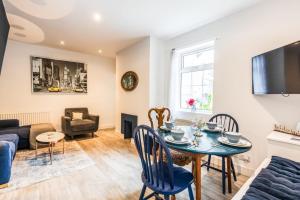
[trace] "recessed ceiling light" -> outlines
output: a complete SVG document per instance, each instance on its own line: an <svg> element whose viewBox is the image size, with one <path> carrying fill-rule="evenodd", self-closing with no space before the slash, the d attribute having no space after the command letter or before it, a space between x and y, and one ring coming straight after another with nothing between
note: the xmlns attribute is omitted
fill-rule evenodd
<svg viewBox="0 0 300 200"><path fill-rule="evenodd" d="M101 22L101 18L102 18L100 14L98 13L94 13L93 17L95 21L99 22L100 20Z"/></svg>
<svg viewBox="0 0 300 200"><path fill-rule="evenodd" d="M99 48L98 53L101 54L102 52L101 48L100 50Z"/></svg>
<svg viewBox="0 0 300 200"><path fill-rule="evenodd" d="M60 45L65 45L65 42L64 41L60 41Z"/></svg>

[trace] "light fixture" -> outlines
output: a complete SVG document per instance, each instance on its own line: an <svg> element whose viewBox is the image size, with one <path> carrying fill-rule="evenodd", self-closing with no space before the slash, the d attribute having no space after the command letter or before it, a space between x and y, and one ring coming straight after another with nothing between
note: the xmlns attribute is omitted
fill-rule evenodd
<svg viewBox="0 0 300 200"><path fill-rule="evenodd" d="M101 20L101 15L98 13L94 13L93 17L96 22L102 21Z"/></svg>
<svg viewBox="0 0 300 200"><path fill-rule="evenodd" d="M61 46L65 45L65 42L64 41L60 41L60 45L63 45Z"/></svg>
<svg viewBox="0 0 300 200"><path fill-rule="evenodd" d="M101 54L102 52L101 48L100 50L99 48L98 53Z"/></svg>

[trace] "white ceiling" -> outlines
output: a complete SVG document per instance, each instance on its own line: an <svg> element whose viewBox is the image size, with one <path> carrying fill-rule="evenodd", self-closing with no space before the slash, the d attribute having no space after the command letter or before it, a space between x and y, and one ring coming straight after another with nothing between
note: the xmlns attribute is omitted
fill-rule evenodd
<svg viewBox="0 0 300 200"><path fill-rule="evenodd" d="M244 9L257 3L262 0L4 0L7 13L14 15L9 19L11 24L18 25L12 27L10 33L10 38L16 40L35 43L48 46L93 54L97 54L100 48L103 56L114 57L117 51L130 45L147 36L151 35L163 39L168 39L180 34L188 31ZM42 31L42 35L30 34L31 27L40 28ZM98 23L94 19L94 13L100 14L102 19ZM61 40L65 42L64 46L59 45ZM42 41L36 39L36 37L43 37ZM23 20L18 17L24 18Z"/></svg>

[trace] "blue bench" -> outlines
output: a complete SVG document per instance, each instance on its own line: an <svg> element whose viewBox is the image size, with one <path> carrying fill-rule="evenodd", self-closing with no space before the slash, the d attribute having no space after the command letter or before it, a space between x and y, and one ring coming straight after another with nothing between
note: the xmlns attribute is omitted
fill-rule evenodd
<svg viewBox="0 0 300 200"><path fill-rule="evenodd" d="M276 199L293 200L300 199L300 163L284 158L273 156L271 161L269 165L265 168L263 168L253 181L248 190L242 199L243 200L270 199L271 200Z"/></svg>

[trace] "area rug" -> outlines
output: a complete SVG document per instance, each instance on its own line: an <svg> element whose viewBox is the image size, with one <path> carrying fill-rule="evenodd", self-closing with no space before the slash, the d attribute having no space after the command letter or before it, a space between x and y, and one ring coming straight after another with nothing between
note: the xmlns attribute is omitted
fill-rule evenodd
<svg viewBox="0 0 300 200"><path fill-rule="evenodd" d="M21 188L56 177L66 175L74 172L78 170L83 169L90 166L94 164L94 161L84 152L76 141L71 141L69 142L65 142L65 154L62 153L62 143L58 144L54 147L54 152L52 165L50 164L50 160L48 152L48 148L38 149L38 154L37 160L35 154L35 150L30 150L18 151L15 158L13 162L12 175L8 188L2 189L0 190L0 194L6 192Z"/></svg>

